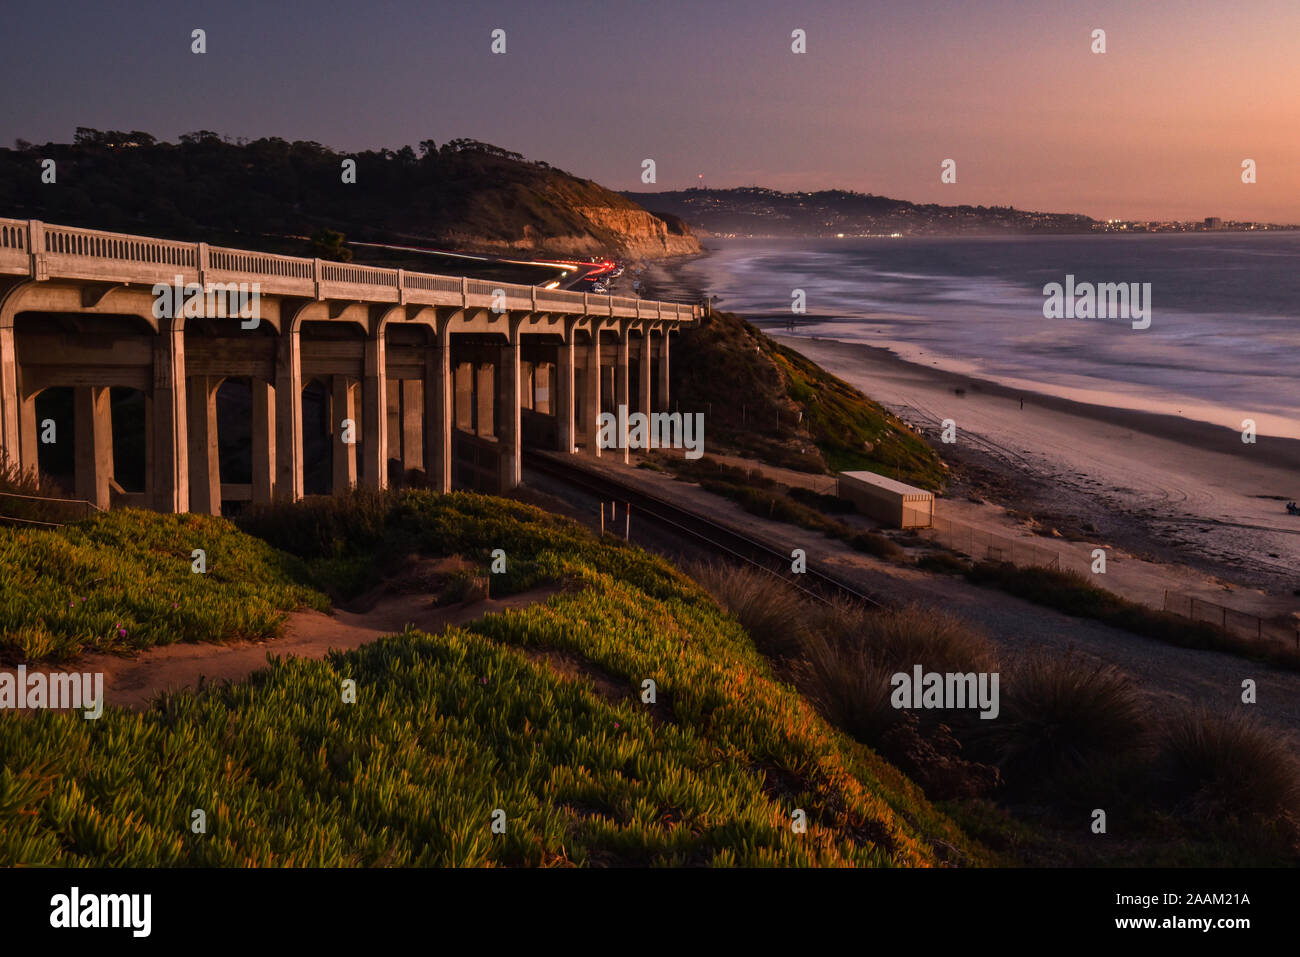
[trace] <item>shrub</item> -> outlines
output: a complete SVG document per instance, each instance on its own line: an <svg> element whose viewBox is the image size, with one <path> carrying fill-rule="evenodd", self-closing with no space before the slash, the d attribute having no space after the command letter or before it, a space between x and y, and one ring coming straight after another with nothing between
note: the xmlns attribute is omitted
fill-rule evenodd
<svg viewBox="0 0 1300 957"><path fill-rule="evenodd" d="M6 464L6 460L0 457L0 519L21 526L37 526L60 525L86 518L88 509L86 505L75 501L67 501L68 493L47 476L30 472L22 473L15 464Z"/></svg>
<svg viewBox="0 0 1300 957"><path fill-rule="evenodd" d="M777 483L768 477L759 469L747 469L723 463L709 456L693 459L680 458L675 456L664 456L662 461L678 475L694 480L701 481L710 479L733 485L767 489L775 488Z"/></svg>
<svg viewBox="0 0 1300 957"><path fill-rule="evenodd" d="M890 702L890 679L895 669L885 665L877 654L863 644L843 640L812 628L802 636L803 658L798 670L800 686L830 721L860 741L878 745L886 732L901 720L905 712L893 708Z"/></svg>
<svg viewBox="0 0 1300 957"><path fill-rule="evenodd" d="M438 598L438 604L443 605L484 600L490 596L490 581L489 576L476 569L463 569L452 574L443 587Z"/></svg>
<svg viewBox="0 0 1300 957"><path fill-rule="evenodd" d="M992 671L992 649L982 637L951 616L920 609L874 610L857 603L836 601L813 615L809 628L803 634L803 659L795 670L799 686L829 720L859 740L878 748L936 798L972 797L995 789L1000 781L998 769L964 759L962 746L936 714L894 708L891 700L893 675L920 662L928 671Z"/></svg>
<svg viewBox="0 0 1300 957"><path fill-rule="evenodd" d="M810 610L808 625L800 635L805 666L802 674L810 694L835 721L855 736L874 742L904 713L889 705L890 677L919 663L926 671L954 672L984 672L996 670L994 651L985 637L962 621L944 613L913 606L896 609L873 609L856 602L837 600L824 607Z"/></svg>
<svg viewBox="0 0 1300 957"><path fill-rule="evenodd" d="M844 539L856 550L881 558L891 560L897 559L903 555L903 549L887 537L873 532L853 532Z"/></svg>
<svg viewBox="0 0 1300 957"><path fill-rule="evenodd" d="M1018 567L1009 563L979 562L966 571L967 579L976 584L990 584L1018 597L1076 616L1094 619L1131 632L1181 647L1214 649L1261 660L1294 671L1300 671L1300 652L1284 644L1242 637L1204 622L1194 621L1130 601L1097 586L1080 573L1039 567Z"/></svg>
<svg viewBox="0 0 1300 957"><path fill-rule="evenodd" d="M1283 825L1293 837L1300 819L1300 774L1290 741L1276 732L1237 712L1216 713L1201 707L1184 711L1162 723L1157 743L1156 776L1163 797L1174 802L1178 810L1198 821L1240 823L1255 821Z"/></svg>
<svg viewBox="0 0 1300 957"><path fill-rule="evenodd" d="M943 574L964 574L968 568L968 564L956 556L948 552L933 552L918 558L917 567L923 570Z"/></svg>
<svg viewBox="0 0 1300 957"><path fill-rule="evenodd" d="M1145 733L1147 716L1134 686L1125 674L1106 664L1089 665L1068 654L1062 657L1033 656L1016 664L1001 683L1001 711L998 719L983 723L989 727L980 729L1010 784L1027 786L1053 778L1094 758L1115 755L1140 745Z"/></svg>
<svg viewBox="0 0 1300 957"><path fill-rule="evenodd" d="M806 610L803 597L797 590L766 572L757 569L721 564L700 564L692 567L690 573L721 606L735 616L759 649L769 655L788 658L798 655L802 649L801 634L806 626Z"/></svg>
<svg viewBox="0 0 1300 957"><path fill-rule="evenodd" d="M993 647L985 635L963 620L932 608L911 605L906 607L875 612L863 611L861 617L860 640L894 671L906 670L919 663L928 671L953 672L991 672L997 670L997 660Z"/></svg>
<svg viewBox="0 0 1300 957"><path fill-rule="evenodd" d="M795 501L829 514L848 514L854 512L855 508L853 503L836 495L821 493L802 487L796 486L789 489L788 494Z"/></svg>
<svg viewBox="0 0 1300 957"><path fill-rule="evenodd" d="M311 496L294 503L276 503L253 505L240 516L238 523L243 530L282 550L306 559L330 557L376 545L383 539L388 528L388 520L398 499L397 492L355 488L346 493L333 496Z"/></svg>

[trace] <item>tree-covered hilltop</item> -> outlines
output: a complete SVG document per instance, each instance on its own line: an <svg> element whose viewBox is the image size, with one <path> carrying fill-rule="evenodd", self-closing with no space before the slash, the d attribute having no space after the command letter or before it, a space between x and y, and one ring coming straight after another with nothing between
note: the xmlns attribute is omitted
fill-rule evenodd
<svg viewBox="0 0 1300 957"><path fill-rule="evenodd" d="M649 256L691 253L699 247L680 222L655 218L633 202L593 182L503 149L468 139L343 154L319 143L270 137L247 142L204 131L182 135L177 143L162 142L146 132L78 129L73 142L36 145L19 140L14 149L0 149L0 215L127 232L246 245L301 254L308 251L301 239L333 230L359 241L420 243L486 251L534 251L557 255L620 254ZM43 181L44 160L54 160L54 183ZM355 160L355 182L345 182L345 161Z"/></svg>

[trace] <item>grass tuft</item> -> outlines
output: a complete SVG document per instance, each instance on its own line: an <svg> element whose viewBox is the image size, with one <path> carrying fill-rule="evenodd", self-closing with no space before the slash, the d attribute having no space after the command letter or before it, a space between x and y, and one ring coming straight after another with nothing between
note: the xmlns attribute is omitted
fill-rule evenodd
<svg viewBox="0 0 1300 957"><path fill-rule="evenodd" d="M1175 802L1180 811L1197 820L1208 822L1228 820L1234 823L1258 822L1281 825L1294 837L1300 824L1300 771L1292 748L1285 738L1238 712L1215 712L1202 707L1181 712L1162 723L1157 746L1157 780L1165 799Z"/></svg>
<svg viewBox="0 0 1300 957"><path fill-rule="evenodd" d="M997 720L985 722L995 758L1012 787L1029 788L1075 770L1089 760L1115 756L1141 746L1149 720L1133 683L1119 670L1103 664L1090 665L1069 654L1062 657L1034 656L1016 663L1001 684L1001 714Z"/></svg>

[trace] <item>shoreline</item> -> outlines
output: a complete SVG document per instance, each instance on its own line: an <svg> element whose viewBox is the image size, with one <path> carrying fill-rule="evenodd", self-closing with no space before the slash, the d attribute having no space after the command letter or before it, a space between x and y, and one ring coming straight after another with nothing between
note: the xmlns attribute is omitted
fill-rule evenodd
<svg viewBox="0 0 1300 957"><path fill-rule="evenodd" d="M1227 454L1239 453L1244 445L1240 431L1200 420L1161 412L1151 412L1084 402L1044 391L1016 388L988 378L923 365L900 356L890 348L824 336L791 335L776 327L777 321L748 320L768 335L793 348L800 342L832 344L847 350L859 350L876 362L893 364L954 388L972 388L986 395L1014 400L1031 398L1038 407L1127 429L1193 446L1199 450ZM1269 464L1300 471L1300 439L1262 435L1257 438L1257 445L1267 445ZM1291 496L1300 501L1300 489ZM1300 476L1294 482L1300 487Z"/></svg>
<svg viewBox="0 0 1300 957"><path fill-rule="evenodd" d="M762 330L931 435L939 451L965 475L943 499L951 516L961 521L1007 522L1004 511L1013 508L1062 527L1083 527L1094 540L1207 574L1229 593L1237 586L1268 591L1269 595L1223 595L1223 604L1267 605L1271 611L1288 611L1298 607L1293 591L1300 583L1300 519L1286 514L1282 503L1300 497L1300 441L1262 436L1254 446L1242 443L1240 433L1223 427L1170 415L1093 405L911 362L882 347L819 337L790 335L769 326ZM937 443L942 419L954 420L958 441L950 449ZM978 508L970 503L982 498L1000 505Z"/></svg>

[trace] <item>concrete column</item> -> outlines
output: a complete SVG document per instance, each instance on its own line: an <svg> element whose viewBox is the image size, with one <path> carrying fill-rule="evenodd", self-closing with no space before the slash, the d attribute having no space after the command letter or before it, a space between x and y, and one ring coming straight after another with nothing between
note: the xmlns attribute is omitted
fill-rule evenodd
<svg viewBox="0 0 1300 957"><path fill-rule="evenodd" d="M331 381L331 411L332 457L332 491L336 493L353 488L357 484L356 437L358 432L354 390L348 377L344 375L333 375ZM350 421L353 427L349 430L344 423Z"/></svg>
<svg viewBox="0 0 1300 957"><path fill-rule="evenodd" d="M557 418L557 446L560 453L571 454L575 449L575 377L576 371L575 334L571 326L566 329L565 340L557 349L557 359L555 369L554 401L552 407Z"/></svg>
<svg viewBox="0 0 1300 957"><path fill-rule="evenodd" d="M251 381L252 405L252 425L251 432L252 488L253 502L257 504L269 503L274 495L276 452L275 405L274 390L269 382L255 378Z"/></svg>
<svg viewBox="0 0 1300 957"><path fill-rule="evenodd" d="M365 377L362 400L363 407L362 440L364 457L362 481L366 487L377 489L387 488L388 428L386 363L384 333L382 328L367 338L365 348Z"/></svg>
<svg viewBox="0 0 1300 957"><path fill-rule="evenodd" d="M669 357L669 328L666 324L663 329L658 370L659 402L661 411L671 411L669 377L670 368Z"/></svg>
<svg viewBox="0 0 1300 957"><path fill-rule="evenodd" d="M299 501L304 495L304 455L303 448L301 343L300 334L297 330L285 330L280 336L277 357L275 389L276 478L274 494L277 501Z"/></svg>
<svg viewBox="0 0 1300 957"><path fill-rule="evenodd" d="M113 449L110 392L108 387L81 387L74 388L75 474L76 496L92 503L102 510L110 507L110 485L113 475Z"/></svg>
<svg viewBox="0 0 1300 957"><path fill-rule="evenodd" d="M540 414L555 415L555 364L550 362L535 364L532 388L532 409Z"/></svg>
<svg viewBox="0 0 1300 957"><path fill-rule="evenodd" d="M7 468L22 468L22 450L19 432L20 409L17 374L18 369L14 331L12 327L0 325L0 470Z"/></svg>
<svg viewBox="0 0 1300 957"><path fill-rule="evenodd" d="M400 465L404 460L402 444L403 438L402 409L402 380L389 377L386 381L387 436L389 443L388 455L390 460L396 459Z"/></svg>
<svg viewBox="0 0 1300 957"><path fill-rule="evenodd" d="M36 393L20 400L20 421L21 455L17 464L23 473L35 477L39 472L39 429L36 414Z"/></svg>
<svg viewBox="0 0 1300 957"><path fill-rule="evenodd" d="M521 360L520 367L520 397L521 409L533 410L534 371L532 363Z"/></svg>
<svg viewBox="0 0 1300 957"><path fill-rule="evenodd" d="M618 435L619 445L618 456L624 463L629 462L630 458L627 441L626 414L620 410L627 410L629 405L629 364L630 330L626 325L620 328L616 358L615 375L616 402L614 411L620 423Z"/></svg>
<svg viewBox="0 0 1300 957"><path fill-rule="evenodd" d="M151 409L152 485L151 496L155 510L167 512L187 512L189 508L188 450L183 323L181 319L160 319L160 334L155 338L153 389Z"/></svg>
<svg viewBox="0 0 1300 957"><path fill-rule="evenodd" d="M592 319L591 342L587 351L585 374L585 394L583 404L581 429L585 439L585 451L589 456L598 457L602 454L599 443L599 419L601 411L601 387L603 375L601 366L600 345L600 335L597 321Z"/></svg>
<svg viewBox="0 0 1300 957"><path fill-rule="evenodd" d="M479 437L492 437L496 435L495 408L495 388L494 384L495 368L491 363L480 364L476 363L474 374L475 431Z"/></svg>
<svg viewBox="0 0 1300 957"><path fill-rule="evenodd" d="M451 363L450 335L445 322L440 322L433 347L426 353L426 369L423 395L425 408L423 446L425 468L431 489L444 493L451 491L451 438L453 418L453 389Z"/></svg>
<svg viewBox="0 0 1300 957"><path fill-rule="evenodd" d="M402 461L404 470L419 469L423 467L422 443L422 426L423 386L421 380L401 380Z"/></svg>
<svg viewBox="0 0 1300 957"><path fill-rule="evenodd" d="M187 378L188 441L190 512L219 515L221 511L221 498L216 393L221 381L215 377L191 376Z"/></svg>
<svg viewBox="0 0 1300 957"><path fill-rule="evenodd" d="M453 393L454 397L453 412L453 421L456 429L471 433L475 432L474 423L474 365L462 362L453 365Z"/></svg>
<svg viewBox="0 0 1300 957"><path fill-rule="evenodd" d="M498 412L499 428L498 435L500 459L500 488L503 492L518 487L522 478L522 376L519 335L515 332L510 343L501 347L498 369Z"/></svg>
<svg viewBox="0 0 1300 957"><path fill-rule="evenodd" d="M641 346L638 389L638 403L637 410L648 416L652 410L651 404L652 384L652 344L650 331L647 326L643 332L641 339Z"/></svg>
<svg viewBox="0 0 1300 957"><path fill-rule="evenodd" d="M145 450L145 489L151 507L155 507L153 503L153 489L155 470L155 448L154 433L156 417L154 411L155 403L152 395L146 395L144 402Z"/></svg>

